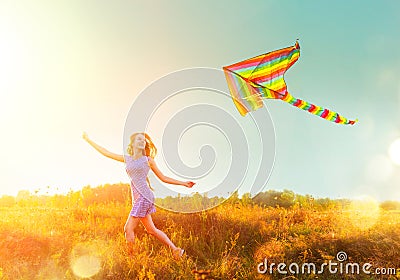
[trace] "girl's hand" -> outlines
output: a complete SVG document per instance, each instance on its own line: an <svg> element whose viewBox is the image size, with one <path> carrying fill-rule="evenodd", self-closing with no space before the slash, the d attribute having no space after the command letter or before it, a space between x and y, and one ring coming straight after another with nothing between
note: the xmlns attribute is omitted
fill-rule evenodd
<svg viewBox="0 0 400 280"><path fill-rule="evenodd" d="M192 188L194 184L195 186L196 183L189 181L187 182L185 182L184 186L190 188Z"/></svg>
<svg viewBox="0 0 400 280"><path fill-rule="evenodd" d="M89 138L86 132L83 132L82 138L86 141L90 140L89 139Z"/></svg>

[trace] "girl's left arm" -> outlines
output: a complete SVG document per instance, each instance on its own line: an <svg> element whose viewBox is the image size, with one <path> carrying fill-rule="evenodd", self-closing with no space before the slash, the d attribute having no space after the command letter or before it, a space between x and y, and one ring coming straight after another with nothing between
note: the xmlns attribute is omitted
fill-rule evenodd
<svg viewBox="0 0 400 280"><path fill-rule="evenodd" d="M150 167L154 173L162 182L170 184L179 185L181 185L190 188L196 183L189 181L186 182L177 180L166 176L160 171L155 162L151 157L148 157L148 159Z"/></svg>

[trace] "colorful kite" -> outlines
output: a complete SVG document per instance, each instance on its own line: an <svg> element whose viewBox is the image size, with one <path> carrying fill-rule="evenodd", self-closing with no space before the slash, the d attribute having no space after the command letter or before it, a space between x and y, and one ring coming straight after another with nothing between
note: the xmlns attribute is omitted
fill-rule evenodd
<svg viewBox="0 0 400 280"><path fill-rule="evenodd" d="M224 67L223 68L232 98L238 110L242 116L246 115L248 112L256 110L263 106L263 99L279 99L327 120L341 124L349 124L353 125L358 120L349 120L341 116L337 113L294 97L288 92L284 78L285 73L298 59L300 55L300 47L297 41L294 46L289 47L267 53Z"/></svg>

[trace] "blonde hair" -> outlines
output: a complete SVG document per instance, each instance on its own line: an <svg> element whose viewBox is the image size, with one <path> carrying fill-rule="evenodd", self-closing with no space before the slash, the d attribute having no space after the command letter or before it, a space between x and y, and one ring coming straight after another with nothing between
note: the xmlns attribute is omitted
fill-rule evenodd
<svg viewBox="0 0 400 280"><path fill-rule="evenodd" d="M133 133L130 137L130 142L127 148L127 153L131 156L133 156L133 142L134 142L137 135L141 134L145 136L145 141L146 143L145 148L143 152L143 155L151 157L153 160L157 153L157 149L154 144L150 137L147 133L141 132L136 132L138 133ZM154 191L154 190L151 185L149 180L147 176L146 179L150 189Z"/></svg>
<svg viewBox="0 0 400 280"><path fill-rule="evenodd" d="M133 149L132 147L134 142L137 135L141 134L145 136L145 141L146 143L143 155L149 156L154 159L157 153L157 149L154 144L150 137L147 133L141 132L136 132L138 133L133 133L130 137L130 142L127 148L127 153L132 156L133 154Z"/></svg>

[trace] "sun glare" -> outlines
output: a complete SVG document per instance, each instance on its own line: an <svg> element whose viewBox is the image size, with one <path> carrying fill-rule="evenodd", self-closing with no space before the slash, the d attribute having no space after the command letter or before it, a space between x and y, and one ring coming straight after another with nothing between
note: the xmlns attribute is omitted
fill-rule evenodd
<svg viewBox="0 0 400 280"><path fill-rule="evenodd" d="M349 207L349 213L350 217L349 221L355 226L361 230L365 230L371 228L376 224L379 219L380 211L379 203L371 196L365 195L355 198Z"/></svg>
<svg viewBox="0 0 400 280"><path fill-rule="evenodd" d="M397 164L395 165L400 165L400 138L399 138L394 141L393 141L389 147L388 152L391 159L393 163Z"/></svg>
<svg viewBox="0 0 400 280"><path fill-rule="evenodd" d="M71 265L73 271L76 276L83 278L89 278L95 275L99 272L101 268L101 264L99 259L97 257L89 255L85 255L78 258L74 260L74 261Z"/></svg>
<svg viewBox="0 0 400 280"><path fill-rule="evenodd" d="M101 258L100 260L101 251L98 247L102 245L100 244L81 243L76 245L73 249L70 257L71 265L72 270L75 275L80 278L89 278L97 274L101 269Z"/></svg>

